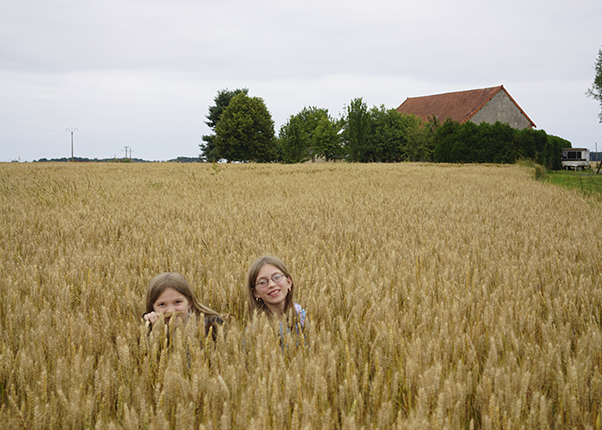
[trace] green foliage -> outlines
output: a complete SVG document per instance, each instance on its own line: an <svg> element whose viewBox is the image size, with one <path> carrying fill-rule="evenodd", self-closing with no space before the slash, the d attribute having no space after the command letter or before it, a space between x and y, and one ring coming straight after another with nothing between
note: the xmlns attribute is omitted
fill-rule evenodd
<svg viewBox="0 0 602 430"><path fill-rule="evenodd" d="M515 160L515 148L513 140L515 130L510 125L497 121L493 124L483 123L479 125L480 138L479 155L479 162L508 163L513 163Z"/></svg>
<svg viewBox="0 0 602 430"><path fill-rule="evenodd" d="M322 157L328 161L344 158L353 162L394 162L406 160L432 161L433 143L432 135L438 124L435 118L425 122L414 115L401 115L394 109L387 110L384 106L374 107L369 110L361 98L353 99L346 109L346 116L337 121L329 116L327 110L313 107L305 108L298 114L291 117L280 129L279 142L283 161L287 163L303 162L314 156Z"/></svg>
<svg viewBox="0 0 602 430"><path fill-rule="evenodd" d="M215 105L209 107L209 114L205 117L209 120L205 123L213 130L215 130L220 118L224 111L228 106L231 100L237 95L241 93L248 95L248 88L244 88L242 89L236 89L231 91L226 89L218 91L218 93L214 99Z"/></svg>
<svg viewBox="0 0 602 430"><path fill-rule="evenodd" d="M463 147L462 139L460 137L461 124L448 118L436 131L434 139L435 143L434 154L434 158L436 162L457 162L461 161L461 153L464 148Z"/></svg>
<svg viewBox="0 0 602 430"><path fill-rule="evenodd" d="M546 132L542 130L525 129L517 130L504 123L498 122L490 124L484 122L478 125L471 122L460 124L449 119L438 128L435 134L435 144L434 159L438 162L501 163L513 163L521 159L529 159L542 166L543 169L561 169L561 148L571 146L570 142L554 136L548 136Z"/></svg>
<svg viewBox="0 0 602 430"><path fill-rule="evenodd" d="M198 144L201 151L200 158L204 161L210 162L214 162L222 158L220 154L217 151L215 143L215 135L203 135L202 139L204 143Z"/></svg>
<svg viewBox="0 0 602 430"><path fill-rule="evenodd" d="M439 162L499 163L512 163L517 158L513 143L514 131L509 125L498 122L490 124L484 122L478 125L471 122L460 124L449 119L435 133L435 160Z"/></svg>
<svg viewBox="0 0 602 430"><path fill-rule="evenodd" d="M340 140L337 134L338 130L337 123L328 114L328 110L315 107L305 107L302 111L295 115L291 116L287 122L281 126L279 137L279 144L282 156L282 160L286 163L295 163L304 162L316 156L320 156L329 159L338 158L340 151Z"/></svg>
<svg viewBox="0 0 602 430"><path fill-rule="evenodd" d="M562 148L571 146L570 142L555 136L548 136L545 131L528 129L517 130L502 122L475 124L471 122L460 124L447 119L442 125L434 116L425 121L414 115L399 114L395 109L386 109L383 105L369 109L362 98L353 99L345 109L345 115L339 120L332 119L325 108L307 107L289 118L280 128L278 139L274 141L273 122L262 101L258 105L242 107L249 102L248 89L238 89L233 91L221 90L215 98L215 106L210 106L207 125L216 130L216 135L203 136L202 158L207 161L215 161L222 158L244 161L281 161L287 163L305 162L314 157L321 157L327 160L345 159L351 162L380 162L421 161L481 163L514 163L520 159L530 159L539 164L545 169L560 169ZM242 94L238 106L229 113L227 125L220 126L233 101ZM596 94L590 89L591 95L597 98ZM602 51L599 66L602 68Z"/></svg>
<svg viewBox="0 0 602 430"><path fill-rule="evenodd" d="M434 153L434 138L436 131L441 124L435 116L429 116L427 122L414 115L402 114L404 121L407 138L407 144L405 148L405 159L412 161L433 161Z"/></svg>
<svg viewBox="0 0 602 430"><path fill-rule="evenodd" d="M561 148L571 146L569 141L553 136L548 136L545 131L528 129L517 130L505 123L498 122L491 124L484 122L478 125L471 122L460 124L449 119L442 124L434 116L425 121L414 115L399 114L395 109L387 109L383 106L368 108L362 98L355 98L346 108L345 116L337 122L329 116L327 110L309 107L294 115L281 127L278 140L279 159L287 163L304 162L317 155L328 160L344 158L351 162L380 162L421 161L481 163L514 163L520 159L532 159L544 169L561 169Z"/></svg>
<svg viewBox="0 0 602 430"><path fill-rule="evenodd" d="M602 48L600 48L598 52L598 57L594 65L595 73L594 81L591 87L586 91L586 95L595 99L599 101L602 108ZM602 109L601 112L598 114L599 120L602 124Z"/></svg>
<svg viewBox="0 0 602 430"><path fill-rule="evenodd" d="M277 157L277 151L275 143L274 122L263 100L258 97L249 97L244 91L232 98L229 104L222 114L216 126L215 148L222 158L232 161L241 161L268 162L275 161Z"/></svg>
<svg viewBox="0 0 602 430"><path fill-rule="evenodd" d="M307 161L310 157L311 144L310 135L306 132L304 122L297 116L291 116L287 122L281 126L278 141L283 163L297 163Z"/></svg>
<svg viewBox="0 0 602 430"><path fill-rule="evenodd" d="M518 152L518 157L531 159L542 166L547 166L547 156L551 155L551 151L547 151L548 140L547 135L544 130L523 129L516 132L514 141Z"/></svg>
<svg viewBox="0 0 602 430"><path fill-rule="evenodd" d="M355 98L346 109L345 130L344 128L343 136L346 142L346 150L347 160L353 162L359 162L364 161L364 153L367 152L367 137L370 124L370 119L366 103L360 98Z"/></svg>
<svg viewBox="0 0 602 430"><path fill-rule="evenodd" d="M214 161L212 164L212 168L213 172L211 172L211 175L216 176L218 175L221 170L222 169L220 165Z"/></svg>
<svg viewBox="0 0 602 430"><path fill-rule="evenodd" d="M423 121L414 115L401 115L394 109L387 109L382 105L368 110L365 103L360 98L353 100L347 108L347 115L342 121L345 127L342 134L344 139L347 159L354 162L397 162L406 160L419 161L432 161L433 153L433 138L434 132L439 125L435 118L429 118L429 121Z"/></svg>
<svg viewBox="0 0 602 430"><path fill-rule="evenodd" d="M215 105L209 107L209 112L206 117L208 121L204 122L211 128L211 130L215 132L218 123L225 109L226 109L233 97L241 93L248 94L248 88L244 88L242 89L236 89L231 91L227 89L218 91L218 92L214 100ZM211 135L206 135L202 136L202 139L205 143L199 145L201 152L201 158L205 161L211 161L213 162L223 158L216 149L215 134Z"/></svg>
<svg viewBox="0 0 602 430"><path fill-rule="evenodd" d="M565 139L555 136L551 135L547 135L548 143L546 147L548 164L548 169L558 170L562 169L562 148L572 148L571 142Z"/></svg>
<svg viewBox="0 0 602 430"><path fill-rule="evenodd" d="M386 110L383 104L380 108L374 107L369 111L369 121L365 147L362 153L362 159L359 161L368 162L398 162L404 160L408 143L406 129L406 117L401 115L393 109Z"/></svg>
<svg viewBox="0 0 602 430"><path fill-rule="evenodd" d="M594 173L585 173L574 171L568 171L560 170L558 171L551 172L547 175L546 180L553 184L578 191L584 195L592 198L602 203L602 175L597 175Z"/></svg>
<svg viewBox="0 0 602 430"><path fill-rule="evenodd" d="M340 133L342 125L340 121L335 120L329 116L322 118L315 129L313 137L313 148L316 156L321 157L328 161L340 159L344 157Z"/></svg>

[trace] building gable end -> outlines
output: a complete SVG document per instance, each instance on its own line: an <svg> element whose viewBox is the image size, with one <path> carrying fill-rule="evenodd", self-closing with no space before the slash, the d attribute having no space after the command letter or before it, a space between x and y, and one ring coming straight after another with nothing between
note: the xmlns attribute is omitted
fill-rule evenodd
<svg viewBox="0 0 602 430"><path fill-rule="evenodd" d="M463 123L469 120L473 122L481 122L480 117L484 121L492 123L499 120L517 128L534 127L536 126L501 84L500 86L481 89L455 92L421 97L407 98L396 110L403 114L413 114L426 120L430 116L436 116L441 122L449 118L456 122ZM498 110L498 113L503 113L497 119L491 115L486 115L488 111L496 110L492 108L497 102L503 104L508 111ZM506 99L509 103L501 103L500 98Z"/></svg>

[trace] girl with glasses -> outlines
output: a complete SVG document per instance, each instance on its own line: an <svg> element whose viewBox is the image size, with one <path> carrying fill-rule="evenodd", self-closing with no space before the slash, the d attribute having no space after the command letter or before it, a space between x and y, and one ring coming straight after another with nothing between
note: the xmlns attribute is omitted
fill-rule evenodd
<svg viewBox="0 0 602 430"><path fill-rule="evenodd" d="M273 316L282 322L286 316L293 318L291 327L295 327L297 332L305 326L305 310L298 304L293 302L294 290L294 284L291 276L289 272L282 261L275 257L269 256L265 256L255 261L250 267L247 278L247 283L249 310L249 316L251 321L256 313L261 313L269 316ZM295 312L289 312L292 308Z"/></svg>

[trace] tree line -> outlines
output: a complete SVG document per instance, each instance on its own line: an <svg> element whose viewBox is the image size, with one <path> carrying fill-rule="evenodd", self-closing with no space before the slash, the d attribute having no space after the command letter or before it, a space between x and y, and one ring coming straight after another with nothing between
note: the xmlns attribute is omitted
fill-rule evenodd
<svg viewBox="0 0 602 430"><path fill-rule="evenodd" d="M232 90L220 90L214 100L215 104L209 107L206 123L214 133L202 137L201 160L212 162L220 161L302 163L319 157L328 161L344 160L351 162L390 162L413 161L463 163L513 163L522 158L531 159L545 167L555 169L561 169L561 148L572 146L567 140L547 134L542 130L523 129L517 130L501 122L475 124L471 122L459 123L449 119L442 123L434 116L425 120L411 114L401 114L394 109L386 109L383 105L369 109L362 98L353 99L345 108L341 118L333 118L325 108L305 107L298 113L289 117L276 135L273 121L264 101L259 97L251 97L247 88Z"/></svg>

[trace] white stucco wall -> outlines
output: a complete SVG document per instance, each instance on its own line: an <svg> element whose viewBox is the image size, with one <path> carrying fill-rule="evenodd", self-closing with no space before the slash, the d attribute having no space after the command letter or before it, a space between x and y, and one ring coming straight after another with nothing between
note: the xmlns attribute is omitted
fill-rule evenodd
<svg viewBox="0 0 602 430"><path fill-rule="evenodd" d="M511 127L519 129L527 128L531 128L531 124L521 111L512 101L504 90L501 90L469 120L479 125L482 122L486 122L492 124L498 121L509 124Z"/></svg>

